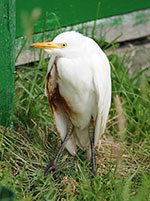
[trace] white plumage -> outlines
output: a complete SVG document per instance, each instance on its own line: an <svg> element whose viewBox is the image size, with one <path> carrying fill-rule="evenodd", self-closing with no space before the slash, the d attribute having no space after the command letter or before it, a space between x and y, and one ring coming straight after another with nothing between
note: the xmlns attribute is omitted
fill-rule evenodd
<svg viewBox="0 0 150 201"><path fill-rule="evenodd" d="M105 129L107 118L111 102L111 87L110 66L107 57L98 45L93 40L74 31L65 32L57 36L52 43L46 43L42 47L39 42L32 45L32 46L44 49L48 54L52 55L49 63L47 76L46 91L53 114L57 129L57 130L63 140L68 130L68 126L71 121L75 128L71 137L67 142L66 147L73 156L76 152L77 145L84 150L90 150L89 126L92 118L94 122L95 132L95 146Z"/></svg>

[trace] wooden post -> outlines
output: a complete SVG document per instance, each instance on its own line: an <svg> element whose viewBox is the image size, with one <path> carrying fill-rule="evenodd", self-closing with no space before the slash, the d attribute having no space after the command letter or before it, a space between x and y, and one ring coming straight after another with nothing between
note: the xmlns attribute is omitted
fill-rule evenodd
<svg viewBox="0 0 150 201"><path fill-rule="evenodd" d="M13 107L14 97L14 81L15 51L15 28L16 30L15 23L15 0L0 0L0 125L1 125L9 127L12 125Z"/></svg>

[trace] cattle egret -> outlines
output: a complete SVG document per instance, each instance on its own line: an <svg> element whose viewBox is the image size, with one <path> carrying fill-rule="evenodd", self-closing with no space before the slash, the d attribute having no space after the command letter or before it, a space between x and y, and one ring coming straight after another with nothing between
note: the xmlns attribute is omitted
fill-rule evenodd
<svg viewBox="0 0 150 201"><path fill-rule="evenodd" d="M111 102L111 84L110 67L109 62L105 54L94 40L79 33L74 31L69 31L60 34L51 42L41 42L32 44L31 47L43 49L51 56L49 63L45 86L48 99L57 129L57 130L63 141L62 145L53 162L49 164L45 172L46 176L50 171L54 171L58 168L62 167L64 163L57 165L58 158L65 146L71 155L75 155L78 146L83 150L87 150L88 156L92 161L92 171L95 176L96 172L94 149L105 129L108 114Z"/></svg>

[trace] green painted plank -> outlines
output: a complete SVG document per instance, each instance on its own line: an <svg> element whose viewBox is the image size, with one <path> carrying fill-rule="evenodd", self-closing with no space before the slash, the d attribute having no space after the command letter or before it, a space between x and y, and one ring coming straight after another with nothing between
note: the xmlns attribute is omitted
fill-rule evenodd
<svg viewBox="0 0 150 201"><path fill-rule="evenodd" d="M33 1L28 0L24 1L25 0L17 0L16 3L16 7L17 11L16 16L17 14L17 22L16 20L17 26L17 37L22 35L22 16L24 11L26 11L31 14L32 10L35 8L41 8L42 14L35 27L35 32L37 33L42 31L43 30L44 18L46 12L48 12L47 25L47 30L50 30L55 29L56 25L60 24L62 26L67 26L73 24L77 24L81 22L92 20L96 15L96 11L98 3L98 0L86 0L88 1L82 0L84 1L78 0L31 0ZM92 6L89 5L91 4Z"/></svg>
<svg viewBox="0 0 150 201"><path fill-rule="evenodd" d="M61 27L67 27L65 26L73 25L85 22L90 21L95 19L98 2L100 2L100 12L98 18L104 18L116 15L124 14L130 12L143 9L150 8L150 0L128 0L124 1L118 0L81 0L39 0L25 0L27 1L21 0L16 0L16 11L17 19L16 17L17 28L17 32L16 36L18 37L23 35L22 17L24 12L31 14L32 10L35 8L41 8L42 14L35 26L35 33L38 33L43 31L44 18L46 12L48 12L47 23L47 30L53 30L59 23Z"/></svg>
<svg viewBox="0 0 150 201"><path fill-rule="evenodd" d="M0 124L6 126L11 126L12 122L13 101L14 91L14 71L15 45L15 0L0 0Z"/></svg>
<svg viewBox="0 0 150 201"><path fill-rule="evenodd" d="M147 10L143 10L132 12L125 14L97 20L96 25L96 27L94 37L98 40L104 39L105 40L109 42L110 42L120 35L123 35L116 41L120 42L128 40L139 39L137 38L145 37L150 35L150 9L145 9ZM29 48L29 45L34 42L38 42L43 40L43 33L37 33L39 34L34 34L32 38L30 38L24 47L16 62L16 65L20 65L28 63L39 60L39 51L32 48ZM83 24L74 25L73 30L80 31L86 35L90 36L91 38L93 31L93 27L95 23L95 21L91 21ZM44 41L50 41L54 38L53 37L57 35L61 32L65 30L72 30L71 26L66 27L68 28L63 28L59 29L56 31L48 31L44 33ZM18 53L22 47L24 43L25 39L25 37L21 37L16 39L16 55L18 55ZM44 57L49 57L46 53Z"/></svg>

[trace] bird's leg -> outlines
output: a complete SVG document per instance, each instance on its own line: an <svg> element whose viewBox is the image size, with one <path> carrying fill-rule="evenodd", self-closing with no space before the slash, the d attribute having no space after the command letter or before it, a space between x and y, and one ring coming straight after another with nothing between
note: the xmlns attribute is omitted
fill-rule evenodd
<svg viewBox="0 0 150 201"><path fill-rule="evenodd" d="M95 176L96 176L96 162L95 157L94 144L94 137L95 139L94 133L91 139L90 138L91 149L91 153L92 167L92 171Z"/></svg>
<svg viewBox="0 0 150 201"><path fill-rule="evenodd" d="M92 118L90 123L89 132L90 141L91 155L92 167L92 171L95 176L96 176L96 166L95 153L94 149L95 141L95 132L93 118Z"/></svg>
<svg viewBox="0 0 150 201"><path fill-rule="evenodd" d="M73 133L74 128L73 124L71 130L69 130L65 137L61 146L56 156L53 161L54 162L49 163L49 164L46 169L44 173L44 176L46 176L52 171L58 170L57 169L62 167L65 163L66 162L64 162L59 165L57 165L58 160L62 151L63 151L66 144L69 139Z"/></svg>

